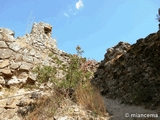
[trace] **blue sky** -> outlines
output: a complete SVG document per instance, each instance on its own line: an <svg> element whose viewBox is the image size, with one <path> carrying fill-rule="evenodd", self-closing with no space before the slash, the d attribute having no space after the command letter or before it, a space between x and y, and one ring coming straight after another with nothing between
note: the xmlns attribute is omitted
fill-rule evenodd
<svg viewBox="0 0 160 120"><path fill-rule="evenodd" d="M52 37L56 39L58 44L58 48L68 53L76 53L75 47L79 44L85 52L84 52L83 56L90 59L94 59L99 61L104 59L104 55L107 49L114 46L120 41L127 42L131 44L135 43L137 39L146 37L149 34L158 31L158 23L156 19L156 14L158 14L158 9L160 6L160 0L23 0L2 0L0 4L0 27L8 28L15 31L15 37L20 36L24 36L25 34L30 32L33 22L46 22L52 25L53 29L52 33Z"/></svg>

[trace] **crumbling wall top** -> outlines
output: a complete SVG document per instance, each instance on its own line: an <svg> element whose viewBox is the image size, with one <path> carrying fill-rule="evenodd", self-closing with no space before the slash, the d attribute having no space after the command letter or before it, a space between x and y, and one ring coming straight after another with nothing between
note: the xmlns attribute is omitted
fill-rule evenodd
<svg viewBox="0 0 160 120"><path fill-rule="evenodd" d="M51 37L52 30L52 26L50 24L41 22L39 23L37 23L35 22L32 27L31 34L44 34L48 36L49 37Z"/></svg>

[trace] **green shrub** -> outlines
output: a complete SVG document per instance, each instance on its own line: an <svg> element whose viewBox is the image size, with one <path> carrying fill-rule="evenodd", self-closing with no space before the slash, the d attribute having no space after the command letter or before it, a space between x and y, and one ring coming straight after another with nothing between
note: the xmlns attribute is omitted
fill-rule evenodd
<svg viewBox="0 0 160 120"><path fill-rule="evenodd" d="M70 55L70 62L66 72L66 76L64 80L60 83L60 86L65 89L76 89L77 85L81 82L83 82L84 78L87 77L88 77L89 73L84 73L83 70L80 69L82 63L83 63L87 60L81 57L81 56L84 51L80 49L82 48L79 46L76 47L77 53L78 54Z"/></svg>
<svg viewBox="0 0 160 120"><path fill-rule="evenodd" d="M37 77L37 81L40 83L44 83L49 81L54 82L55 82L56 77L55 76L57 72L56 68L54 68L50 66L44 66L42 67L38 66L32 71L37 74L38 74Z"/></svg>

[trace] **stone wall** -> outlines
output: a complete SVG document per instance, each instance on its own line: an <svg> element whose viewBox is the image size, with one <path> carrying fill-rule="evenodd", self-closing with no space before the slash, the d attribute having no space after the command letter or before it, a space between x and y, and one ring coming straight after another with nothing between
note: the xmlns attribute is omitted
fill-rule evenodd
<svg viewBox="0 0 160 120"><path fill-rule="evenodd" d="M31 33L26 35L22 37L18 37L16 40L14 37L14 33L12 30L5 28L0 28L0 87L8 86L17 84L17 85L21 84L25 84L28 80L34 82L35 82L36 78L36 75L32 73L32 71L36 66L41 65L56 67L56 63L55 62L49 55L51 52L56 56L62 61L64 61L64 63L69 59L66 53L58 49L56 45L56 40L51 37L52 30L52 26L46 23L45 23L39 22L41 23L34 23ZM61 77L63 76L58 76Z"/></svg>

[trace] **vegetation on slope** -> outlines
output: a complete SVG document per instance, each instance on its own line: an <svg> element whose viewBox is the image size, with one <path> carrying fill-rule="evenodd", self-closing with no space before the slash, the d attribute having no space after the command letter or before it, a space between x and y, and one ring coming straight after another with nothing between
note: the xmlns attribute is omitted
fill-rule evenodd
<svg viewBox="0 0 160 120"><path fill-rule="evenodd" d="M48 82L52 83L52 88L50 89L54 91L52 95L48 97L45 97L44 99L37 102L36 110L30 114L29 118L31 118L37 116L46 116L55 115L57 110L59 110L62 104L64 104L66 99L68 99L72 100L72 102L79 104L79 105L84 107L84 109L92 111L91 113L96 116L99 115L104 116L106 112L105 106L102 98L100 95L98 90L90 84L90 80L93 74L93 71L89 70L87 70L85 65L83 65L88 63L86 62L95 62L91 60L85 60L87 59L81 57L82 53L84 52L79 45L76 47L77 53L77 54L73 55L69 55L70 57L70 61L68 66L66 65L62 65L63 61L61 61L51 53L49 55L53 60L57 62L58 66L58 69L57 68L53 68L49 66L38 66L34 71L38 76L37 75L38 86L41 86L40 85ZM59 71L57 70L61 70L64 72L65 76L63 79L57 79L55 74Z"/></svg>

